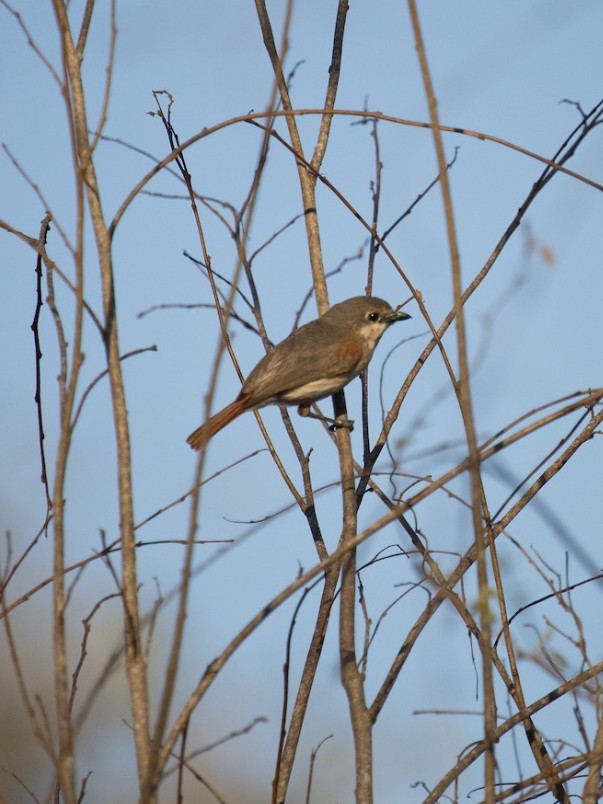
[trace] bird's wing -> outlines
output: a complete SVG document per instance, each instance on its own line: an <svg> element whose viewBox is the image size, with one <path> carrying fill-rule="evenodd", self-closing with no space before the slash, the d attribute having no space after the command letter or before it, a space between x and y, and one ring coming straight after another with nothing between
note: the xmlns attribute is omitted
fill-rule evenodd
<svg viewBox="0 0 603 804"><path fill-rule="evenodd" d="M243 391L249 393L259 404L263 404L298 387L313 383L324 378L334 378L360 372L364 366L364 351L361 344L353 345L348 344L338 348L333 346L336 336L328 322L318 319L295 331L262 359L251 373L243 387Z"/></svg>

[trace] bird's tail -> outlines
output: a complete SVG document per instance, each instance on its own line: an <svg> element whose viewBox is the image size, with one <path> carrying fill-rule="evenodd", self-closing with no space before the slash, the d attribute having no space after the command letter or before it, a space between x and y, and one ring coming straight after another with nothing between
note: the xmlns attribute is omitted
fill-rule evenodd
<svg viewBox="0 0 603 804"><path fill-rule="evenodd" d="M207 422L198 428L188 436L187 442L193 450L199 451L215 434L248 409L248 401L245 396L237 399L216 414L209 418Z"/></svg>

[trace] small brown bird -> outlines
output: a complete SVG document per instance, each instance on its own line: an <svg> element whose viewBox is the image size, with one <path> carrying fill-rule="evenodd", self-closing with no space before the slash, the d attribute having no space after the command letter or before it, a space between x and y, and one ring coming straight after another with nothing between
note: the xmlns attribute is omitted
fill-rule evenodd
<svg viewBox="0 0 603 804"><path fill-rule="evenodd" d="M408 314L394 309L383 299L367 296L358 296L334 305L327 313L297 329L260 360L245 382L236 400L211 417L188 437L187 443L197 451L213 436L242 413L271 404L296 404L300 415L309 416L311 404L339 391L366 368L383 333L393 323L411 318Z"/></svg>

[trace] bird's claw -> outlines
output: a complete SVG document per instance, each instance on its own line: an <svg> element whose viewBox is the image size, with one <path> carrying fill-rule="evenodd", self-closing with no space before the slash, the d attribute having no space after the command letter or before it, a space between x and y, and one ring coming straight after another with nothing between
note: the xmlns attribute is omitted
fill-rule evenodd
<svg viewBox="0 0 603 804"><path fill-rule="evenodd" d="M335 432L339 429L346 429L350 432L352 432L354 428L354 421L346 417L341 416L336 419L332 421L332 423L329 428L330 431Z"/></svg>

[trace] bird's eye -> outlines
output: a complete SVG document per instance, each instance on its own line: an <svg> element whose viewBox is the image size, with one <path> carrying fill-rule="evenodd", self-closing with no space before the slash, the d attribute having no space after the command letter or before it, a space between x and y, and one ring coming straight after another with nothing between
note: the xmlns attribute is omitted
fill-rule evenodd
<svg viewBox="0 0 603 804"><path fill-rule="evenodd" d="M368 319L373 322L379 321L380 319L380 314L377 312L370 312L368 315Z"/></svg>

